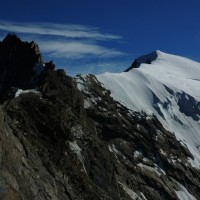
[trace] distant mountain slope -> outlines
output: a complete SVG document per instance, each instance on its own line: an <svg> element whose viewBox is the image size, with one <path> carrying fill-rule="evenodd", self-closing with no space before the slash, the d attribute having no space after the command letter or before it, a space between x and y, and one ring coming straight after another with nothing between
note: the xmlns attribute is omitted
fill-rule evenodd
<svg viewBox="0 0 200 200"><path fill-rule="evenodd" d="M108 73L96 76L97 78L105 87L111 91L111 95L114 99L119 101L129 108L129 109L141 112L142 111L148 114L155 114L156 116L166 129L174 133L179 141L180 139L183 144L187 146L194 157L194 160L189 159L190 163L195 167L200 168L200 63L178 56L167 54L160 51L156 51L136 59L132 66L125 72L116 74Z"/></svg>

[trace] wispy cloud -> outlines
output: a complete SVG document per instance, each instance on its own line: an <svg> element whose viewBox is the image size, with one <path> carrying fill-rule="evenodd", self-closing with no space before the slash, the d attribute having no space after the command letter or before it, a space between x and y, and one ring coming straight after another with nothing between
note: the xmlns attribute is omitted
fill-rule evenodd
<svg viewBox="0 0 200 200"><path fill-rule="evenodd" d="M78 59L82 58L86 56L109 57L113 57L118 56L126 54L125 53L115 49L106 47L106 42L117 42L122 40L122 37L117 35L105 33L100 32L98 28L94 27L79 25L67 24L67 25L51 23L22 23L16 22L0 21L0 30L13 33L19 34L23 39L30 40L35 40L39 45L42 52L49 55L54 57L52 59L56 58L73 59ZM104 42L102 46L102 41Z"/></svg>
<svg viewBox="0 0 200 200"><path fill-rule="evenodd" d="M120 57L125 58L128 54L116 48L112 48L119 42L124 41L123 37L113 34L105 33L99 30L98 28L89 26L69 24L41 23L26 23L3 21L0 20L0 37L6 33L15 33L20 36L22 40L32 41L33 40L38 43L41 51L45 58L53 60L58 63L69 70L70 66L74 66L78 63L86 69L81 69L82 73L87 71L91 73L98 73L103 71L101 70L107 71L106 69L118 68L119 67L117 64L111 63L106 65L105 63L111 59L119 59ZM78 68L71 67L72 70L71 75L78 71ZM98 64L100 60L102 64ZM102 63L104 61L104 66Z"/></svg>
<svg viewBox="0 0 200 200"><path fill-rule="evenodd" d="M94 27L79 25L69 25L71 24L65 25L61 24L49 23L24 23L10 22L0 21L0 29L6 31L18 33L33 34L43 35L60 36L68 38L76 38L102 40L115 40L122 39L122 37L118 35L116 35L105 33L101 33L98 28Z"/></svg>
<svg viewBox="0 0 200 200"><path fill-rule="evenodd" d="M40 41L39 43L43 51L44 51L55 57L61 57L69 59L78 59L82 58L86 56L93 56L104 57L104 58L108 57L112 57L119 56L125 54L125 53L118 51L114 49L109 49L101 46L97 44L93 44L85 41Z"/></svg>

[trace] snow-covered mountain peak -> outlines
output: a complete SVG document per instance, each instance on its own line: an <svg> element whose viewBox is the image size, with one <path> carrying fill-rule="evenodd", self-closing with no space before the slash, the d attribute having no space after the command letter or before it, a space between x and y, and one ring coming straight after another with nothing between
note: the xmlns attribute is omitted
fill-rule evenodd
<svg viewBox="0 0 200 200"><path fill-rule="evenodd" d="M200 63L191 60L187 58L166 53L157 50L149 54L142 56L138 58L133 62L132 66L124 72L129 72L123 75L128 77L133 76L139 76L135 74L143 75L144 80L142 81L152 78L162 83L166 86L170 88L174 88L179 91L183 91L190 95L196 97L194 98L200 99L199 92L200 80L199 76L200 72ZM134 74L131 73L134 71Z"/></svg>
<svg viewBox="0 0 200 200"><path fill-rule="evenodd" d="M159 60L164 60L166 56L167 58L168 54L169 56L170 54L165 53L159 50L155 50L157 51L154 51L150 53L146 54L135 59L131 66L126 70L124 71L127 72L134 68L138 68L142 65L140 64L150 64Z"/></svg>
<svg viewBox="0 0 200 200"><path fill-rule="evenodd" d="M159 120L167 130L174 132L178 140L181 140L188 148L195 158L193 164L200 167L200 109L200 63L191 60L183 57L169 54L157 50L149 54L142 56L135 60L131 67L125 72L116 74L112 73L107 73L97 76L98 80L103 83L105 87L111 91L111 94L114 99L119 101L132 110L138 111L142 111L148 114L155 114Z"/></svg>
<svg viewBox="0 0 200 200"><path fill-rule="evenodd" d="M171 54L166 53L159 50L157 50L147 54L146 54L135 59L131 66L126 70L124 71L127 72L134 68L138 68L141 67L142 64L155 64L155 63L163 65L164 63L169 64L170 64L170 70L171 68L172 67L177 67L177 65L180 69L180 67L184 68L185 66L187 69L187 66L192 65L192 67L197 66L199 69L199 63L192 60L184 57Z"/></svg>

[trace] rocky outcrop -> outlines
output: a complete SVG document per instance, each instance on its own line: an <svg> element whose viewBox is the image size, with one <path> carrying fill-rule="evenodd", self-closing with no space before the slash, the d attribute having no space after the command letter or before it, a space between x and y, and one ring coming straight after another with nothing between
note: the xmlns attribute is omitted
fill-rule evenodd
<svg viewBox="0 0 200 200"><path fill-rule="evenodd" d="M178 93L176 94L179 108L181 112L185 114L187 116L189 116L193 118L193 120L198 121L200 118L200 102L198 102L198 101L194 99L195 98L183 92L182 93Z"/></svg>
<svg viewBox="0 0 200 200"><path fill-rule="evenodd" d="M85 100L85 108L88 116L95 121L96 130L99 135L107 144L110 152L113 156L115 160L114 171L116 181L122 192L125 191L126 195L131 193L135 199L144 199L143 194L146 199L179 199L177 196L177 192L183 186L194 196L198 199L200 194L198 184L200 180L199 169L192 167L188 160L188 158L194 159L185 145L184 147L175 137L173 133L166 131L155 116L148 117L143 113L139 113L129 110L118 102L114 101L110 95L110 92L101 85L94 76L90 75L78 78L79 86L83 91Z"/></svg>
<svg viewBox="0 0 200 200"><path fill-rule="evenodd" d="M28 86L7 84L5 89L11 94L9 98L5 95L0 106L0 199L38 199L61 199L65 200L98 199L118 200L123 199L179 199L177 191L184 187L190 194L199 199L200 193L200 171L192 166L188 161L192 156L186 147L179 142L172 133L165 130L155 116L150 116L129 110L110 96L110 91L106 90L94 75L78 76L74 79L66 75L63 70L56 70L53 63L49 61L36 77L34 72L30 75L29 80L35 79L34 83L36 92L32 90L15 95L18 86L24 89L31 89L34 85ZM31 57L38 55L35 51ZM30 67L32 72L32 65L25 65ZM15 87L15 90L8 87Z"/></svg>
<svg viewBox="0 0 200 200"><path fill-rule="evenodd" d="M36 64L41 64L42 62L42 57L40 53L38 45L34 42L23 42L15 35L8 34L2 42L0 42L0 94L4 93L3 92L11 87L16 87L20 88L25 89L32 87L31 82L31 77L33 76L35 63Z"/></svg>
<svg viewBox="0 0 200 200"><path fill-rule="evenodd" d="M154 61L158 56L158 55L160 52L158 49L157 51L153 51L152 53L142 56L134 60L134 61L131 65L131 66L127 68L124 72L127 72L131 70L131 69L138 68L141 64L145 63L143 64L151 64L153 60Z"/></svg>

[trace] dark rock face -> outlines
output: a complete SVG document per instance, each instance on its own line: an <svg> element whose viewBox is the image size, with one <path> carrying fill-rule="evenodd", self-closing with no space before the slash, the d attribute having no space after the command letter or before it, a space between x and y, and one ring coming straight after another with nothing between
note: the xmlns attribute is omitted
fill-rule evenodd
<svg viewBox="0 0 200 200"><path fill-rule="evenodd" d="M15 35L9 35L1 42L0 43L0 93L4 92L7 89L11 87L18 87L24 89L30 88L30 86L31 76L34 74L33 69L35 64L42 63L42 58L37 44L33 42L27 43L29 42L23 42Z"/></svg>
<svg viewBox="0 0 200 200"><path fill-rule="evenodd" d="M172 133L166 131L154 116L149 117L142 113L132 112L111 97L110 92L103 87L93 75L83 76L78 76L74 79L66 75L63 70L55 70L54 63L48 62L36 78L34 84L38 92L27 92L16 97L12 96L4 96L0 108L0 199L36 199L62 200L101 199L117 200L124 199L178 199L176 191L180 190L180 183L198 200L200 196L200 171L192 167L188 162L188 158L192 156L186 147L179 142ZM20 87L25 90L34 87L18 83L13 85L11 83L4 85L3 89L15 93L10 87ZM32 65L26 65L32 73L24 82L31 80L34 75ZM32 57L38 57L34 50ZM37 59L32 63L37 63L42 61ZM11 69L13 65L9 64Z"/></svg>
<svg viewBox="0 0 200 200"><path fill-rule="evenodd" d="M141 65L140 64L144 63L147 64L151 64L151 62L155 60L158 56L158 52L156 51L155 51L151 53L140 57L134 60L134 61L131 66L124 71L125 72L127 72L131 70L132 69L137 68Z"/></svg>
<svg viewBox="0 0 200 200"><path fill-rule="evenodd" d="M194 119L193 120L197 121L199 120L200 112L200 102L196 102L194 98L191 96L187 94L183 93L179 93L177 94L178 104L179 108L181 112L185 114L186 116L190 116Z"/></svg>

